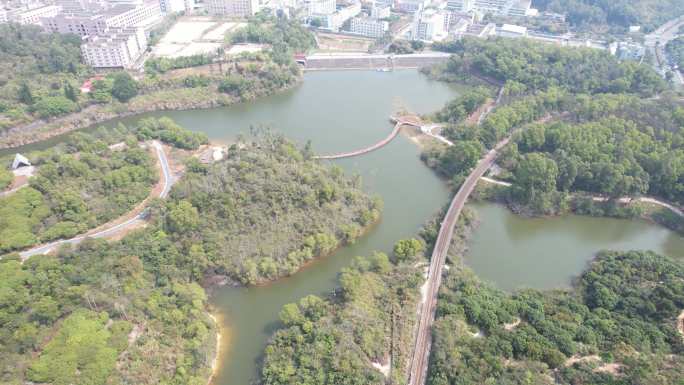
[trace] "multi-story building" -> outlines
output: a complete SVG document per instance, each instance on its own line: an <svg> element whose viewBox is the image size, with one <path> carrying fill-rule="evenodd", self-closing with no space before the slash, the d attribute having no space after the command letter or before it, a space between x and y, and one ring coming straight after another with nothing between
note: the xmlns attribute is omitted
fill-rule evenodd
<svg viewBox="0 0 684 385"><path fill-rule="evenodd" d="M64 13L75 13L87 11L90 13L95 13L107 8L110 5L104 0L55 0L55 4L61 6Z"/></svg>
<svg viewBox="0 0 684 385"><path fill-rule="evenodd" d="M447 9L459 12L468 12L473 11L480 12L484 14L490 13L498 15L509 16L535 16L537 13L536 9L531 8L531 0L447 0Z"/></svg>
<svg viewBox="0 0 684 385"><path fill-rule="evenodd" d="M144 30L141 28L122 28L118 29L114 28L107 31L107 34L103 36L91 36L87 37L81 47L82 54L84 59L87 64L95 68L133 68L137 62L144 53L147 47L147 42Z"/></svg>
<svg viewBox="0 0 684 385"><path fill-rule="evenodd" d="M50 17L58 15L62 10L61 6L55 5L46 5L33 8L20 8L9 11L6 15L7 21L23 24L34 24L41 25L41 19L45 17Z"/></svg>
<svg viewBox="0 0 684 385"><path fill-rule="evenodd" d="M154 1L137 6L121 4L95 13L80 12L64 13L55 16L42 19L43 25L48 32L57 33L73 33L83 36L102 35L107 30L111 28L118 28L135 27L147 29L159 22L162 18L161 10L159 2Z"/></svg>
<svg viewBox="0 0 684 385"><path fill-rule="evenodd" d="M390 17L391 13L391 6L386 4L374 4L371 9L371 18L377 19L381 19Z"/></svg>
<svg viewBox="0 0 684 385"><path fill-rule="evenodd" d="M373 18L355 17L351 19L350 32L374 38L378 38L383 37L389 28L389 24L387 21L383 21Z"/></svg>
<svg viewBox="0 0 684 385"><path fill-rule="evenodd" d="M413 13L423 8L429 4L430 0L396 0L396 8L401 11Z"/></svg>
<svg viewBox="0 0 684 385"><path fill-rule="evenodd" d="M446 15L444 12L438 12L433 9L426 10L421 10L415 14L412 37L417 40L432 41L441 41L447 37L447 30L444 26L449 24L445 21Z"/></svg>
<svg viewBox="0 0 684 385"><path fill-rule="evenodd" d="M206 4L207 9L210 14L218 16L240 18L252 16L259 11L259 0L209 0Z"/></svg>
<svg viewBox="0 0 684 385"><path fill-rule="evenodd" d="M307 11L308 16L319 15L329 15L333 14L336 10L336 0L310 0L305 3Z"/></svg>
<svg viewBox="0 0 684 385"><path fill-rule="evenodd" d="M523 26L514 25L510 24L503 24L501 27L497 28L497 35L503 37L513 38L522 37L527 37L527 28Z"/></svg>
<svg viewBox="0 0 684 385"><path fill-rule="evenodd" d="M448 0L446 4L446 8L451 11L462 12L468 12L473 10L473 0Z"/></svg>
<svg viewBox="0 0 684 385"><path fill-rule="evenodd" d="M160 0L160 8L162 13L165 14L181 12L185 11L186 7L185 0Z"/></svg>
<svg viewBox="0 0 684 385"><path fill-rule="evenodd" d="M9 21L8 17L8 13L6 9L0 8L0 23L6 23Z"/></svg>

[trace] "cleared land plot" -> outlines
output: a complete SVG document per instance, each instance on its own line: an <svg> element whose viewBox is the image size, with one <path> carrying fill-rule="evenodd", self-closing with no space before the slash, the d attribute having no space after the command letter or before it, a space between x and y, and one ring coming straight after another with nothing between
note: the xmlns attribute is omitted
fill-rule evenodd
<svg viewBox="0 0 684 385"><path fill-rule="evenodd" d="M161 40L161 44L176 43L189 43L200 39L204 32L217 24L216 22L206 21L178 21Z"/></svg>
<svg viewBox="0 0 684 385"><path fill-rule="evenodd" d="M374 40L368 38L326 33L318 33L319 47L318 52L367 52L369 48L374 42Z"/></svg>
<svg viewBox="0 0 684 385"><path fill-rule="evenodd" d="M200 42L192 42L184 47L181 51L177 52L173 57L191 56L193 55L202 54L215 53L218 48L221 47L222 43Z"/></svg>
<svg viewBox="0 0 684 385"><path fill-rule="evenodd" d="M226 53L229 55L236 55L247 52L248 53L253 53L262 51L264 49L264 45L256 44L238 44L232 46Z"/></svg>
<svg viewBox="0 0 684 385"><path fill-rule="evenodd" d="M218 41L223 41L225 34L229 31L233 31L240 28L246 26L246 23L226 22L211 30L206 32L202 37L203 40Z"/></svg>

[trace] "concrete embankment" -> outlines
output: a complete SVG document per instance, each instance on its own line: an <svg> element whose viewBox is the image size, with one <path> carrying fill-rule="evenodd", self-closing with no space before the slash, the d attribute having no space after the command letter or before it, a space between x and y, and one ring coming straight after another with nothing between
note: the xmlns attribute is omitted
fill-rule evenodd
<svg viewBox="0 0 684 385"><path fill-rule="evenodd" d="M340 70L392 68L400 68L404 69L419 68L445 62L450 56L449 54L434 52L435 53L411 54L402 55L382 54L315 54L307 57L305 70L309 71L314 70Z"/></svg>

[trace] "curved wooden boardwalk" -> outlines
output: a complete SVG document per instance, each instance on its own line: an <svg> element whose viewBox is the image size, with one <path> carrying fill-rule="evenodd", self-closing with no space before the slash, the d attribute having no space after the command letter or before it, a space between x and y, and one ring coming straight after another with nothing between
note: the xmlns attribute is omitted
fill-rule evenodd
<svg viewBox="0 0 684 385"><path fill-rule="evenodd" d="M327 155L314 156L313 159L339 159L359 156L368 153L383 147L393 140L398 134L402 125L407 125L420 126L419 123L403 118L392 117L389 118L396 123L391 133L384 139L368 147L356 151Z"/></svg>

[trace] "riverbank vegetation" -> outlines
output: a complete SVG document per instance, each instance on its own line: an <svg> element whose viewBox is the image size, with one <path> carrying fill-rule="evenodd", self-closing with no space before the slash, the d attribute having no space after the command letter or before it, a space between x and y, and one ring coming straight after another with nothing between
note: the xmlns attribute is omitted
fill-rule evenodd
<svg viewBox="0 0 684 385"><path fill-rule="evenodd" d="M403 383L407 382L406 367L412 351L416 307L420 298L419 287L424 280L420 271L412 266L423 258L424 242L415 239L399 241L392 258L383 253L376 253L368 257L357 257L350 267L344 269L340 276L340 288L328 300L309 295L296 303L285 305L280 314L282 328L275 333L265 351L264 363L261 372L261 383L268 385L290 385L307 383L326 384L358 384Z"/></svg>
<svg viewBox="0 0 684 385"><path fill-rule="evenodd" d="M150 224L118 241L86 240L77 246L64 245L55 256L35 256L21 263L17 254L4 255L0 263L0 382L14 384L28 382L100 385L116 383L182 384L205 385L216 353L214 325L206 312L206 293L197 283L206 277L221 274L245 283L259 283L291 273L316 256L326 254L339 245L352 242L378 218L381 203L360 191L359 178L346 178L340 169L311 160L311 148L298 149L280 136L264 134L246 143L232 146L226 159L211 165L202 164L195 157L187 160L187 173L174 187L168 201L157 201L150 210ZM165 139L174 130L168 120L143 121L137 128L120 127L101 133L108 136L120 133ZM400 255L418 252L421 245L409 242L400 247ZM98 140L82 138L84 143L97 148L102 147ZM383 267L392 263L386 257L378 259ZM311 299L311 309L318 309L318 303Z"/></svg>
<svg viewBox="0 0 684 385"><path fill-rule="evenodd" d="M316 44L311 33L293 21L265 14L261 14L251 20L246 30L255 32L243 37L248 40L264 40L269 44L264 52L227 57L220 49L216 55L199 55L173 59L151 58L146 65L146 76L134 80L127 72L116 72L94 77L92 69L80 63L80 40L68 35L59 35L44 42L46 38L29 27L12 25L4 26L0 31L9 37L16 35L23 38L21 46L35 46L37 51L31 53L31 65L27 65L16 43L8 43L0 46L9 53L5 68L9 69L18 66L27 68L26 72L0 74L8 79L0 88L0 95L6 96L0 104L0 146L7 147L29 143L81 127L117 117L158 110L202 108L228 105L260 97L293 87L301 81L301 72L293 57L293 52L303 52ZM35 83L26 79L35 78L38 73L56 81ZM92 84L90 92L82 94L79 89L85 80L90 80ZM34 58L44 58L45 63ZM39 118L47 121L36 122ZM59 58L59 63L51 63Z"/></svg>
<svg viewBox="0 0 684 385"><path fill-rule="evenodd" d="M260 381L263 385L290 385L307 383L326 384L400 384L408 382L409 366L415 342L416 312L424 298L423 288L428 256L436 240L442 216L447 210L446 205L440 214L426 223L417 238L402 239L396 242L390 255L378 251L367 257L356 257L350 266L343 269L339 276L339 288L326 298L308 296L295 303L285 305L280 313L281 328L275 332L265 350ZM472 211L466 207L457 224L456 233L449 251L449 262L457 260L466 247L466 241L476 221Z"/></svg>
<svg viewBox="0 0 684 385"><path fill-rule="evenodd" d="M265 133L262 138L244 148L232 147L226 160L207 166L196 164L189 168L186 176L174 188L166 205L154 214L170 239L178 243L183 254L188 256L186 269L200 276L209 270L245 284L261 283L293 273L313 258L329 254L339 246L354 242L368 227L378 220L382 206L379 198L371 199L361 191L359 178L346 178L339 166L327 167L310 159L311 153L301 151L281 137Z"/></svg>
<svg viewBox="0 0 684 385"><path fill-rule="evenodd" d="M561 214L570 210L583 214L634 217L644 215L639 205L626 205L622 198L648 195L678 204L684 203L684 174L678 165L684 161L680 149L684 140L680 128L684 123L684 107L666 94L658 100L644 98L662 90L662 81L646 66L619 63L609 56L594 50L579 50L520 42L465 40L448 44L448 49L456 53L446 66L434 68L431 73L446 80L472 73L503 84L501 104L478 125L466 121L466 117L476 111L476 102L484 103L484 96L477 97L467 94L451 102L432 118L446 124L442 131L443 136L456 144L452 147L438 146L427 149L422 156L426 163L459 185L487 148L491 148L505 136L513 134L512 143L503 150L498 161L498 178L514 184L503 199L517 211L537 215Z"/></svg>
<svg viewBox="0 0 684 385"><path fill-rule="evenodd" d="M676 329L676 317L684 307L683 286L684 271L679 263L651 252L602 252L577 281L572 289L551 291L523 290L509 294L481 281L469 271L455 268L450 270L440 292L428 384L472 383L551 384L555 383L648 384L678 384L684 370L683 339Z"/></svg>

